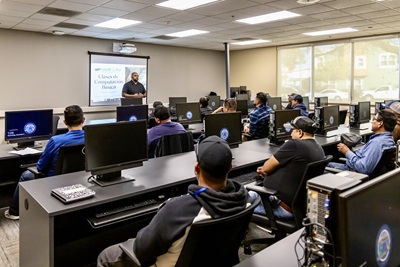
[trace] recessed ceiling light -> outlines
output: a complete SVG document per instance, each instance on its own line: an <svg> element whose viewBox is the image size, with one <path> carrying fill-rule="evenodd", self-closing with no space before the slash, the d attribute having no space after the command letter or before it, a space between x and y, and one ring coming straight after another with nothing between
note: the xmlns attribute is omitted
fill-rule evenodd
<svg viewBox="0 0 400 267"><path fill-rule="evenodd" d="M247 45L256 44L263 43L272 42L268 40L257 39L259 40L252 40L237 42L231 44L236 45Z"/></svg>
<svg viewBox="0 0 400 267"><path fill-rule="evenodd" d="M111 28L116 29L132 25L137 24L142 22L140 21L130 20L126 19L117 18L107 21L94 25L94 26L98 27Z"/></svg>
<svg viewBox="0 0 400 267"><path fill-rule="evenodd" d="M284 10L286 11L282 11L261 15L244 19L237 20L235 21L250 24L256 24L274 21L292 18L295 17L302 16L299 14L288 11Z"/></svg>
<svg viewBox="0 0 400 267"><path fill-rule="evenodd" d="M211 3L221 1L219 0L169 0L155 5L160 6L175 9L180 10L184 10L204 5Z"/></svg>
<svg viewBox="0 0 400 267"><path fill-rule="evenodd" d="M297 3L306 5L313 4L314 4L320 1L321 0L297 0Z"/></svg>
<svg viewBox="0 0 400 267"><path fill-rule="evenodd" d="M65 34L65 32L63 31L55 30L51 33L54 35L56 35L60 36Z"/></svg>
<svg viewBox="0 0 400 267"><path fill-rule="evenodd" d="M166 34L166 36L179 37L184 37L196 35L200 34L209 33L209 31L204 31L192 29L190 30L188 30L174 33L168 34Z"/></svg>
<svg viewBox="0 0 400 267"><path fill-rule="evenodd" d="M372 2L386 2L391 1L393 0L369 0Z"/></svg>
<svg viewBox="0 0 400 267"><path fill-rule="evenodd" d="M334 34L338 34L343 33L359 31L357 29L349 28L339 28L341 29L337 29L321 31L313 32L303 33L304 35L315 36L325 35Z"/></svg>

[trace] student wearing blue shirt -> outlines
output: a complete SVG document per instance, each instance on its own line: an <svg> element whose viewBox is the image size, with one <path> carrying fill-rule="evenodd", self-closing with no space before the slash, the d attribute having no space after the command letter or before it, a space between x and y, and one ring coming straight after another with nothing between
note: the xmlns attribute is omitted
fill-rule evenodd
<svg viewBox="0 0 400 267"><path fill-rule="evenodd" d="M69 130L67 133L51 137L38 161L36 165L37 170L47 176L53 176L56 164L58 153L61 146L84 143L84 137L83 124L85 120L82 109L76 105L70 105L64 111L64 122ZM5 217L12 220L19 220L19 186L17 186L9 209L5 211ZM27 170L20 176L19 182L27 181L35 179L35 175L31 172Z"/></svg>
<svg viewBox="0 0 400 267"><path fill-rule="evenodd" d="M357 172L369 175L373 172L380 160L385 149L395 147L395 143L392 134L392 132L396 124L396 118L395 114L388 110L380 110L371 121L371 129L374 133L363 147L354 152L348 147L342 143L337 144L338 151L342 153L346 156L346 164L332 162L327 165L329 167L344 170L353 170Z"/></svg>
<svg viewBox="0 0 400 267"><path fill-rule="evenodd" d="M309 114L308 109L307 111L307 107L303 102L303 97L300 95L294 95L290 102L291 102L292 109L296 110L300 110L300 115L303 116L308 116Z"/></svg>
<svg viewBox="0 0 400 267"><path fill-rule="evenodd" d="M243 131L248 134L250 134L253 138L257 138L261 137L262 131L265 123L268 123L269 117L272 110L266 103L267 103L267 98L266 94L260 92L256 95L254 103L256 108L249 114L249 117L250 123L245 125Z"/></svg>

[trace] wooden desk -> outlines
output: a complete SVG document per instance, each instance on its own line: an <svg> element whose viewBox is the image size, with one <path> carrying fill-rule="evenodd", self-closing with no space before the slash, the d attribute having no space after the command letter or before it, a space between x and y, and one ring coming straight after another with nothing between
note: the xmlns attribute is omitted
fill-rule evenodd
<svg viewBox="0 0 400 267"><path fill-rule="evenodd" d="M195 182L194 171L194 165L196 160L195 151L153 159L148 161L141 167L126 170L122 173L136 177L136 181L123 183L104 188L86 181L90 174L85 172L79 172L20 183L20 266L81 266L95 262L98 254L108 246L125 240L136 235L139 230L148 224L154 214L137 217L100 228L95 229L90 226L87 219L99 212L117 206L163 195L168 198L186 193L188 184ZM77 183L84 185L93 189L96 193L95 198L65 205L50 195L52 189ZM234 171L253 165L257 166L271 155L264 153L237 148L232 150L234 158Z"/></svg>

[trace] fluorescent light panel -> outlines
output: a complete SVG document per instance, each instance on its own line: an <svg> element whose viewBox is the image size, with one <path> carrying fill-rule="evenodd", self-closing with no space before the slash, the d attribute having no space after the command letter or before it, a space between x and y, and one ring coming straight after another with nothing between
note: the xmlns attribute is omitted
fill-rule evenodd
<svg viewBox="0 0 400 267"><path fill-rule="evenodd" d="M247 45L256 44L263 43L272 42L268 40L257 39L259 40L252 40L239 42L231 43L234 45Z"/></svg>
<svg viewBox="0 0 400 267"><path fill-rule="evenodd" d="M130 20L126 19L117 18L107 21L94 25L94 26L98 27L111 28L116 29L132 25L137 24L142 22L140 21Z"/></svg>
<svg viewBox="0 0 400 267"><path fill-rule="evenodd" d="M190 30L188 30L174 33L168 34L166 34L166 36L177 37L186 37L200 34L209 33L208 31L204 31L192 29Z"/></svg>
<svg viewBox="0 0 400 267"><path fill-rule="evenodd" d="M184 10L204 5L211 3L221 1L219 0L169 0L155 5L160 6L175 9L180 10Z"/></svg>
<svg viewBox="0 0 400 267"><path fill-rule="evenodd" d="M321 31L313 32L303 33L304 35L313 36L317 36L333 34L338 34L343 33L359 31L357 29L349 28L338 28L340 29L336 29Z"/></svg>
<svg viewBox="0 0 400 267"><path fill-rule="evenodd" d="M237 20L235 21L250 24L256 24L274 21L287 19L300 16L302 15L288 11L284 10L286 11L282 11L261 15L244 19Z"/></svg>

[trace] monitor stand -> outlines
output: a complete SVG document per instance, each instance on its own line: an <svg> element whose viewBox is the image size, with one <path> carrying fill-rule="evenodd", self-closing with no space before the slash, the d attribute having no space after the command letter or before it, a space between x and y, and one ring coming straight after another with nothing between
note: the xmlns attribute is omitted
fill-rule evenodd
<svg viewBox="0 0 400 267"><path fill-rule="evenodd" d="M34 141L28 141L30 142L25 142L17 143L17 146L14 146L13 149L18 151L23 150L27 148L38 149L44 147L41 145L37 144L36 145Z"/></svg>
<svg viewBox="0 0 400 267"><path fill-rule="evenodd" d="M93 179L94 182L99 185L103 187L121 183L135 181L135 178L131 176L127 175L122 176L122 175L121 171L114 171L116 172L112 172L104 174L95 175L95 179Z"/></svg>

